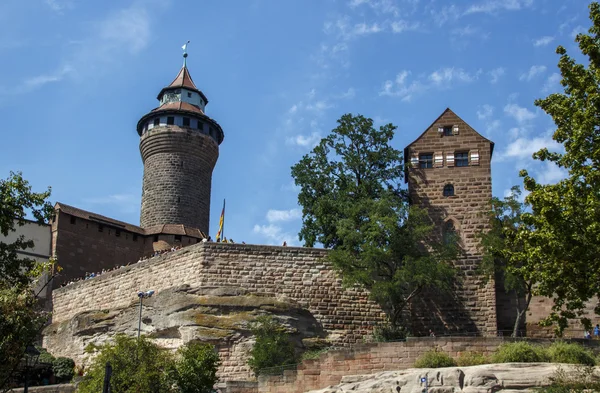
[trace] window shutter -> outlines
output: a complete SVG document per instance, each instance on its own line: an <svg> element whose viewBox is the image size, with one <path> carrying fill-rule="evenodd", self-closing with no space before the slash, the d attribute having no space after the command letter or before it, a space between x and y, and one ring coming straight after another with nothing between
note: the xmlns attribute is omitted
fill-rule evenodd
<svg viewBox="0 0 600 393"><path fill-rule="evenodd" d="M435 152L434 155L434 166L437 167L443 167L443 152Z"/></svg>
<svg viewBox="0 0 600 393"><path fill-rule="evenodd" d="M444 130L444 128L442 127L438 127L438 133L443 134Z"/></svg>
<svg viewBox="0 0 600 393"><path fill-rule="evenodd" d="M454 166L454 153L447 153L446 158L446 165L449 167Z"/></svg>
<svg viewBox="0 0 600 393"><path fill-rule="evenodd" d="M472 150L470 153L470 165L479 165L479 155L478 150Z"/></svg>
<svg viewBox="0 0 600 393"><path fill-rule="evenodd" d="M453 135L458 135L459 133L459 127L458 125L454 125L453 128Z"/></svg>
<svg viewBox="0 0 600 393"><path fill-rule="evenodd" d="M413 154L411 157L411 164L413 168L418 168L419 164L419 158L418 154Z"/></svg>

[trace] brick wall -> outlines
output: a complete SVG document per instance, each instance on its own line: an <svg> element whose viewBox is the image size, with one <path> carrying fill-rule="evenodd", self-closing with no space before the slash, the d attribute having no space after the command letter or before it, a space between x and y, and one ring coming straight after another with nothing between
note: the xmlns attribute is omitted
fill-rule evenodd
<svg viewBox="0 0 600 393"><path fill-rule="evenodd" d="M141 214L141 226L145 228L155 225L168 224L182 224L209 233L209 221L212 172L219 154L217 143L210 137L185 127L165 126L155 127L143 134L140 140L140 150L144 164L143 188Z"/></svg>
<svg viewBox="0 0 600 393"><path fill-rule="evenodd" d="M251 293L269 296L283 296L295 301L302 307L310 311L325 330L337 337L336 343L352 343L363 338L378 321L382 321L384 316L378 305L368 300L366 292L353 289L344 290L338 277L322 259L327 251L319 249L214 243L199 243L157 258L108 273L90 280L82 281L63 288L56 289L53 293L53 323L67 321L81 311L112 309L129 306L136 298L137 290L150 288L158 292L164 289L185 284L193 286L220 286L231 285L243 287Z"/></svg>
<svg viewBox="0 0 600 393"><path fill-rule="evenodd" d="M491 184L491 142L480 135L448 108L420 137L405 149L406 160L418 159L420 154L433 154L433 168L420 169L418 163L409 169L407 177L411 202L427 209L436 226L437 235L443 236L443 228L451 222L460 237L460 244L464 252L456 265L462 273L462 282L457 286L456 297L451 297L432 293L421 298L421 302L413 305L413 331L420 332L431 328L439 332L469 332L496 335L496 301L494 280L484 283L475 271L481 260L481 254L477 247L478 243L477 233L486 228L486 219L480 214L488 209L492 195ZM455 161L448 160L448 154L455 155L460 152L468 152L469 159L468 166L457 167ZM438 127L458 127L458 134L446 136L438 131ZM447 183L454 185L454 196L443 196L444 187ZM478 162L471 159L471 152L477 152L479 157Z"/></svg>

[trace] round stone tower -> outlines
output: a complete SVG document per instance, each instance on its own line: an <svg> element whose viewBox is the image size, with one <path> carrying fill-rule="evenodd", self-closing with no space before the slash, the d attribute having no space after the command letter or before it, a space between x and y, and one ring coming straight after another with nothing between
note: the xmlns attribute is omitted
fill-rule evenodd
<svg viewBox="0 0 600 393"><path fill-rule="evenodd" d="M219 124L205 114L205 107L208 102L207 97L195 86L184 60L184 65L172 83L161 90L157 97L160 105L141 118L137 125L137 131L140 136L140 151L144 166L141 213L141 227L147 228L159 225L177 224L198 229L207 234L209 233L209 220L212 173L219 154L219 147L225 135Z"/></svg>

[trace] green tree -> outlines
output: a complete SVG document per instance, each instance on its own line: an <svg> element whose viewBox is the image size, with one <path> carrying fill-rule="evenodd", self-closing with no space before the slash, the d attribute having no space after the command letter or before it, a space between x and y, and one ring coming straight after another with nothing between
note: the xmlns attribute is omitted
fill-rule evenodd
<svg viewBox="0 0 600 393"><path fill-rule="evenodd" d="M520 259L524 254L526 246L518 235L519 230L530 230L531 228L524 226L523 217L526 207L524 203L520 202L521 192L519 186L514 186L509 196L505 197L503 200L495 197L491 200L488 214L489 220L489 229L479 234L480 240L480 246L483 252L483 256L480 268L486 277L498 279L503 283L505 291L514 297L516 316L512 334L513 338L517 336L519 327L523 320L532 298L536 275L531 271L529 263L531 259L526 260Z"/></svg>
<svg viewBox="0 0 600 393"><path fill-rule="evenodd" d="M112 366L111 391L122 393L128 393L151 392L160 393L173 391L171 378L173 363L172 355L166 350L160 348L143 336L138 339L121 334L114 337L114 343L100 346L99 353L94 359L83 380L79 386L79 391L83 393L96 393L102 391L106 365L108 362Z"/></svg>
<svg viewBox="0 0 600 393"><path fill-rule="evenodd" d="M303 209L303 224L300 234L306 246L313 246L317 241L332 250L327 257L341 274L345 284L349 286L357 284L369 290L371 298L380 304L386 311L393 326L399 325L407 305L424 290L430 288L446 291L451 289L455 271L450 262L457 257L458 247L456 241L443 242L434 232L434 225L424 210L409 206L405 193L401 188L404 167L401 152L390 145L396 127L390 123L375 130L372 119L345 114L338 121L338 126L298 163L292 167L292 175L300 189L298 200Z"/></svg>
<svg viewBox="0 0 600 393"><path fill-rule="evenodd" d="M177 350L180 358L176 363L173 372L173 378L181 393L210 393L218 379L216 375L217 369L220 362L219 357L213 345L199 342L191 342Z"/></svg>
<svg viewBox="0 0 600 393"><path fill-rule="evenodd" d="M31 344L39 333L41 328L47 320L47 315L38 307L36 295L32 290L32 285L45 269L50 269L53 263L36 264L35 260L19 258L17 252L33 246L33 241L27 239L23 236L19 236L13 243L0 242L0 388L5 386L10 376L19 364L27 345ZM47 223L54 212L47 199L50 194L50 189L41 193L35 193L27 181L23 179L21 173L11 173L7 179L0 179L0 234L7 236L25 223L25 219L28 214L32 216L40 223Z"/></svg>
<svg viewBox="0 0 600 393"><path fill-rule="evenodd" d="M281 367L295 364L299 361L295 352L294 345L284 327L270 316L262 316L257 318L251 329L256 341L250 352L248 363L253 372L258 376L261 370L276 367Z"/></svg>
<svg viewBox="0 0 600 393"><path fill-rule="evenodd" d="M547 324L556 323L559 334L567 326L569 318L582 317L585 301L600 295L600 180L600 6L596 1L589 5L592 24L588 34L578 34L575 40L586 59L586 64L579 64L569 55L564 47L559 46L556 51L560 56L558 64L562 77L563 93L554 93L543 99L536 100L535 104L551 116L557 127L552 138L565 149L561 152L551 152L545 148L535 153L533 158L555 164L568 172L568 177L554 184L540 184L526 170L521 171L525 189L531 193L525 199L531 206L532 212L523 215L524 222L535 230L524 230L519 234L528 245L522 255L515 255L517 259L532 259L532 268L539 275L539 284L536 289L539 294L553 298L554 302L552 313L546 320ZM591 322L583 317L582 322L589 327Z"/></svg>

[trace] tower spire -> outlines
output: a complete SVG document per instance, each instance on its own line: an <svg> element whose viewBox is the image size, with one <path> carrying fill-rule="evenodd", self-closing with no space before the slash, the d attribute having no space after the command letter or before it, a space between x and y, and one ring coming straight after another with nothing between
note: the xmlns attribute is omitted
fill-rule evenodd
<svg viewBox="0 0 600 393"><path fill-rule="evenodd" d="M183 67L186 67L186 62L188 54L187 51L187 47L190 42L189 39L182 47L184 53L183 54L184 61L183 63Z"/></svg>

